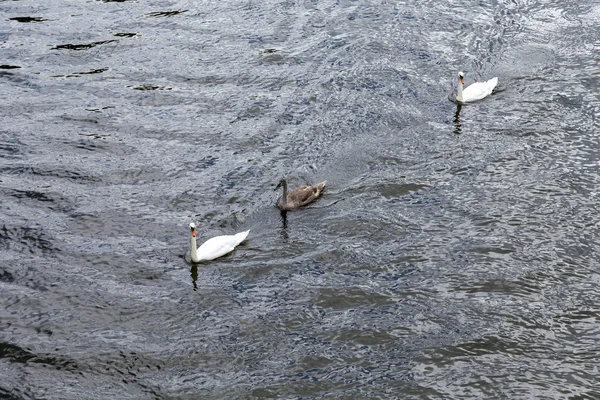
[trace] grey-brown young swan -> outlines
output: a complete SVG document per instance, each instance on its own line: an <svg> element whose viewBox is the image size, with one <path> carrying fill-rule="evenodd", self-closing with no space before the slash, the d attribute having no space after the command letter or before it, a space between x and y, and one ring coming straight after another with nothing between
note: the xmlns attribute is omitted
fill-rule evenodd
<svg viewBox="0 0 600 400"><path fill-rule="evenodd" d="M283 211L286 211L294 209L307 205L316 199L321 196L327 181L324 181L315 185L307 185L298 187L288 192L288 187L286 179L281 179L275 190L283 186L283 195L277 202L277 208Z"/></svg>

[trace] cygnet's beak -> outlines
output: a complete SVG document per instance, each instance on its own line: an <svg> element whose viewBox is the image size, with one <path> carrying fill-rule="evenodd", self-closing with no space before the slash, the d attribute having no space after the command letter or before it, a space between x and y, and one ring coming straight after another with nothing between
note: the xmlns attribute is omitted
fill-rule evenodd
<svg viewBox="0 0 600 400"><path fill-rule="evenodd" d="M275 190L279 189L282 185L282 184L280 181L277 186L276 186L274 190Z"/></svg>

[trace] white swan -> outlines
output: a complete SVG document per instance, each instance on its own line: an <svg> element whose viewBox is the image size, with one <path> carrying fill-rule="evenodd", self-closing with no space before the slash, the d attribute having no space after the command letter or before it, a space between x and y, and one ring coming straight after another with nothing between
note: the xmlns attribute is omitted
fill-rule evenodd
<svg viewBox="0 0 600 400"><path fill-rule="evenodd" d="M496 86L499 78L495 77L485 82L478 82L474 83L467 87L468 88L463 89L464 80L464 76L463 72L458 72L459 83L458 84L458 93L456 99L459 102L463 103L476 101L484 98L491 94L493 90Z"/></svg>
<svg viewBox="0 0 600 400"><path fill-rule="evenodd" d="M215 259L224 255L234 250L235 247L245 240L250 231L250 230L238 233L234 235L226 235L214 237L206 241L198 249L196 243L196 227L194 223L190 223L191 238L190 245L190 258L192 262L197 263L201 261L206 261Z"/></svg>

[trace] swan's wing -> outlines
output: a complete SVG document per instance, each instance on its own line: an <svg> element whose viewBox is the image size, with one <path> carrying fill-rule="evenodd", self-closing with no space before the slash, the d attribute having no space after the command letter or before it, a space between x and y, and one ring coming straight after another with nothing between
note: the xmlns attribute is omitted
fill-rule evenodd
<svg viewBox="0 0 600 400"><path fill-rule="evenodd" d="M463 90L463 98L465 102L470 101L474 101L482 99L487 96L490 95L497 84L499 78L495 77L485 82L477 82L472 84Z"/></svg>
<svg viewBox="0 0 600 400"><path fill-rule="evenodd" d="M248 235L250 231L251 230L246 230L248 231L241 232L234 235L236 240L235 243L234 247L238 245L245 240Z"/></svg>
<svg viewBox="0 0 600 400"><path fill-rule="evenodd" d="M315 199L319 195L319 191L317 187L313 186L302 186L296 188L289 193L288 194L288 204L299 205L304 205L309 203Z"/></svg>
<svg viewBox="0 0 600 400"><path fill-rule="evenodd" d="M498 78L496 77L494 77L486 82L490 87L492 91L495 87L496 87L498 82Z"/></svg>
<svg viewBox="0 0 600 400"><path fill-rule="evenodd" d="M220 257L232 251L238 243L235 235L225 235L211 238L202 244L197 250L197 254L200 260L212 260L216 258Z"/></svg>

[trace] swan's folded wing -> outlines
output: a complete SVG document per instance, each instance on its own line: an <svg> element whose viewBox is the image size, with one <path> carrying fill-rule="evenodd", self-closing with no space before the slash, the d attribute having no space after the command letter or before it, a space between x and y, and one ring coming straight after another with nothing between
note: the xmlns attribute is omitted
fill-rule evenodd
<svg viewBox="0 0 600 400"><path fill-rule="evenodd" d="M498 79L499 78L495 77L486 82L486 83L490 88L493 92L493 89L497 86L498 80Z"/></svg>
<svg viewBox="0 0 600 400"><path fill-rule="evenodd" d="M238 245L244 241L248 235L250 231L251 230L247 230L236 234L235 236L235 240L234 247Z"/></svg>
<svg viewBox="0 0 600 400"><path fill-rule="evenodd" d="M295 205L299 205L307 203L313 200L318 194L317 188L312 186L302 186L297 188L296 188L288 194L288 202Z"/></svg>
<svg viewBox="0 0 600 400"><path fill-rule="evenodd" d="M199 247L197 251L197 254L200 260L212 260L216 258L220 257L230 252L235 248L237 239L235 235L224 235L215 237L208 240Z"/></svg>
<svg viewBox="0 0 600 400"><path fill-rule="evenodd" d="M463 98L465 102L479 100L491 94L493 90L497 84L497 78L493 78L485 82L477 82L472 84L463 90Z"/></svg>

